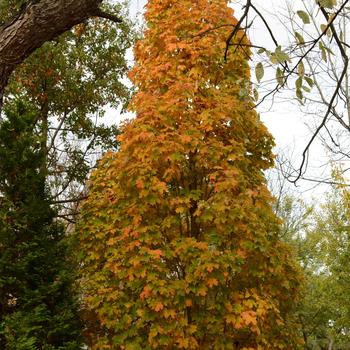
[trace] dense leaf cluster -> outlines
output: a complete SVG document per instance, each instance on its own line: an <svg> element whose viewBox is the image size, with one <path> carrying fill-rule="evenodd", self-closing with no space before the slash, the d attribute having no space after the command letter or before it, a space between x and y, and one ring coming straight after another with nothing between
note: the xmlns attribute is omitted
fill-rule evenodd
<svg viewBox="0 0 350 350"><path fill-rule="evenodd" d="M337 185L325 197L325 203L311 211L307 206L304 211L308 215L302 218L303 227L299 227L295 230L287 229L290 240L296 246L301 264L305 271L306 280L303 298L299 312L304 339L306 344L305 348L311 350L327 348L336 349L348 349L350 345L350 310L349 303L350 287L349 278L350 268L349 209L350 199L349 190L345 187ZM344 179L338 174L333 179L339 183L344 183ZM284 202L294 203L294 207L300 204L287 197ZM290 223L296 217L295 212L285 221Z"/></svg>
<svg viewBox="0 0 350 350"><path fill-rule="evenodd" d="M234 39L242 45L232 47L227 61L222 60L227 36L237 23L225 0L172 1L150 0L147 6L146 18L149 26L144 39L136 45L136 64L130 76L138 90L132 101L132 107L138 117L123 128L120 151L107 153L92 176L89 198L83 207L81 223L78 232L82 254L81 281L87 312L95 321L87 331L93 349L297 349L300 344L292 314L298 295L300 276L287 247L279 241L279 223L272 211L263 173L273 162L272 148L273 140L254 110L250 90L247 39L240 30Z"/></svg>
<svg viewBox="0 0 350 350"><path fill-rule="evenodd" d="M0 3L0 25L3 24L9 20L13 19L21 10L24 7L29 3L29 0L2 0Z"/></svg>

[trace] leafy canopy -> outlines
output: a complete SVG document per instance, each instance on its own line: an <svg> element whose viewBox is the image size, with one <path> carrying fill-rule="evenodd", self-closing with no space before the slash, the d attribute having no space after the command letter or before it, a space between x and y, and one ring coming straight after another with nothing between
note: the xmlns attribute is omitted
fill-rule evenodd
<svg viewBox="0 0 350 350"><path fill-rule="evenodd" d="M108 152L91 178L89 198L83 206L80 225L77 231L81 253L81 285L87 311L96 321L86 332L92 349L235 349L298 348L297 326L292 314L298 295L300 276L289 251L278 239L279 224L271 209L271 197L266 187L263 171L271 166L273 139L259 119L250 96L249 53L245 45L232 47L226 63L223 59L226 38L237 22L225 0L172 1L152 0L147 4L146 18L148 27L144 39L138 42L135 50L136 64L130 75L137 90L130 107L138 117L123 127L120 152ZM249 45L243 32L239 30L234 40Z"/></svg>

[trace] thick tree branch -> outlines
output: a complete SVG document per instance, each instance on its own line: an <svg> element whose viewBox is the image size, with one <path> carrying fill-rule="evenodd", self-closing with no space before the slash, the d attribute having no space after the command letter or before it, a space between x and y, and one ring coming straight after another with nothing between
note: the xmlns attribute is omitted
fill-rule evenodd
<svg viewBox="0 0 350 350"><path fill-rule="evenodd" d="M106 18L115 22L121 22L121 19L113 15L103 12L99 7L103 0L40 0L29 4L17 17L7 24L0 27L0 110L2 97L10 75L17 65L21 63L35 50L48 41L63 33L78 24L93 16Z"/></svg>

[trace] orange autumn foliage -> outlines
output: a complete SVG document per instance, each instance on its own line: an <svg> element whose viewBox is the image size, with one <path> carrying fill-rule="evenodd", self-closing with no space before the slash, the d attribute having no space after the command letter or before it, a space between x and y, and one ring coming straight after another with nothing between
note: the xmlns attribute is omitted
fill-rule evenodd
<svg viewBox="0 0 350 350"><path fill-rule="evenodd" d="M298 349L299 340L293 313L300 285L300 276L289 251L278 239L279 225L271 207L271 197L266 187L263 171L273 165L273 139L259 119L250 96L250 81L248 40L240 30L234 41L240 45L230 47L227 63L223 59L226 39L237 22L225 0L150 0L147 5L146 18L148 26L144 39L138 43L135 50L136 64L130 76L137 89L131 105L138 117L124 126L120 152L106 154L91 178L89 198L84 205L78 230L78 236L83 256L81 264L81 284L86 308L95 315L99 327L87 330L92 349Z"/></svg>

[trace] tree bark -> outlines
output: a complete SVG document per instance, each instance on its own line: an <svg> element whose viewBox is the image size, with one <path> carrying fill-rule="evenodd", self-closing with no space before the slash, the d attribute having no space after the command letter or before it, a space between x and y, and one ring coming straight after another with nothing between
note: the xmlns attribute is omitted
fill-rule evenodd
<svg viewBox="0 0 350 350"><path fill-rule="evenodd" d="M51 40L61 34L90 17L97 16L107 18L108 15L101 11L99 7L103 0L33 0L22 11L17 17L0 27L0 112L3 94L9 78L14 69L28 57L33 51L41 46L47 41ZM119 20L111 14L115 21Z"/></svg>

